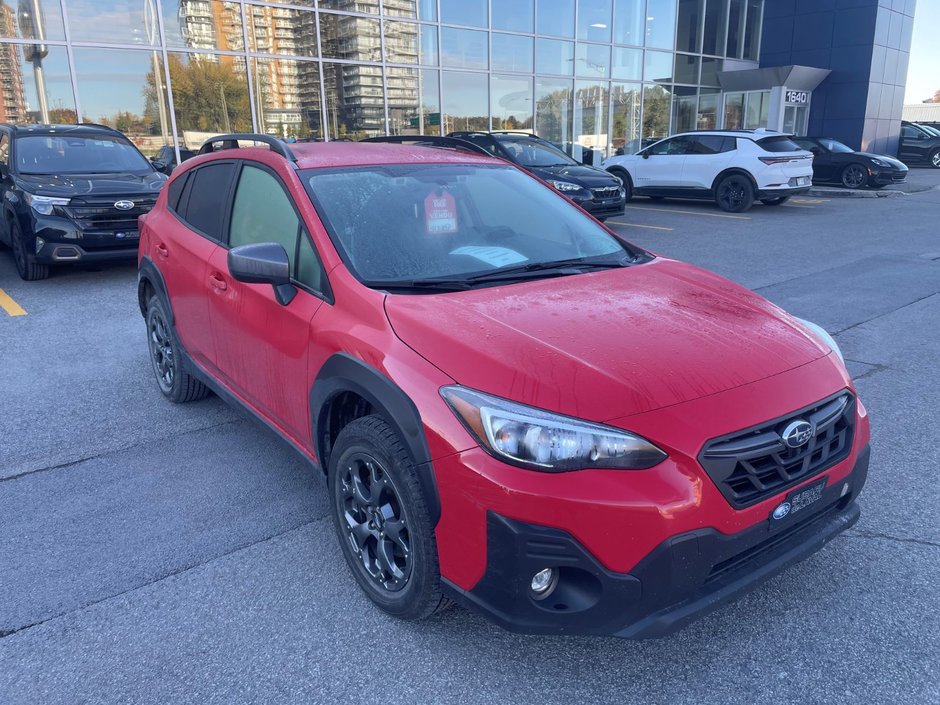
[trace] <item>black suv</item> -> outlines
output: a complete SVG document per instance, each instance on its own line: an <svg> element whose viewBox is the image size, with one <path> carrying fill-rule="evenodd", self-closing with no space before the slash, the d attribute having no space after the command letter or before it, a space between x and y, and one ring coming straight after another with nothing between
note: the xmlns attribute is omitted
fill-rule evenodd
<svg viewBox="0 0 940 705"><path fill-rule="evenodd" d="M940 168L940 136L929 128L915 123L902 122L901 134L898 157L902 161L907 164L926 164L935 168Z"/></svg>
<svg viewBox="0 0 940 705"><path fill-rule="evenodd" d="M137 257L138 217L152 208L166 179L123 134L109 127L91 124L75 125L0 125L0 201L4 207L0 225L0 242L11 246L18 272L24 280L46 279L51 264Z"/></svg>
<svg viewBox="0 0 940 705"><path fill-rule="evenodd" d="M625 194L621 181L602 169L581 164L549 142L529 133L521 132L483 132L457 131L447 136L468 141L481 147L489 153L514 163L545 181L600 221L624 214Z"/></svg>
<svg viewBox="0 0 940 705"><path fill-rule="evenodd" d="M155 156L150 159L155 169L169 176L175 167L180 164L177 160L176 151L174 146L164 145ZM181 161L185 161L196 156L196 152L190 149L180 148L179 152Z"/></svg>

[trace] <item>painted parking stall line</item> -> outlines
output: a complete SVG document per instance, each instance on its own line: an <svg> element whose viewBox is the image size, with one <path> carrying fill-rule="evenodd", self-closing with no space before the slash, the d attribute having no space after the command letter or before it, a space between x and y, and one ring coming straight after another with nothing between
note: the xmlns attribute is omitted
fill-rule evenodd
<svg viewBox="0 0 940 705"><path fill-rule="evenodd" d="M2 289L0 289L0 306L10 317L24 316L28 313L11 297Z"/></svg>
<svg viewBox="0 0 940 705"><path fill-rule="evenodd" d="M672 231L675 229L670 227L649 225L632 223L614 220L607 220L611 223L622 226L638 228L649 229L664 231Z"/></svg>
<svg viewBox="0 0 940 705"><path fill-rule="evenodd" d="M746 216L727 214L710 213L687 210L670 209L654 207L640 206L628 206L624 208L652 212L662 212L673 213L697 217L707 217L731 219L742 220L750 220L751 216Z"/></svg>

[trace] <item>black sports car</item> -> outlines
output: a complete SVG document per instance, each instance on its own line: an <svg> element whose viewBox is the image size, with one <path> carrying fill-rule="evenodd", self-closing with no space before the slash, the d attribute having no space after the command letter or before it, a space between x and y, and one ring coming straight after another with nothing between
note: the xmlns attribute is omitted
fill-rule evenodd
<svg viewBox="0 0 940 705"><path fill-rule="evenodd" d="M881 188L893 183L903 183L907 177L909 167L892 157L857 151L834 139L825 137L794 137L793 140L802 148L813 153L814 183L834 183L853 189L859 189L869 186L873 188Z"/></svg>

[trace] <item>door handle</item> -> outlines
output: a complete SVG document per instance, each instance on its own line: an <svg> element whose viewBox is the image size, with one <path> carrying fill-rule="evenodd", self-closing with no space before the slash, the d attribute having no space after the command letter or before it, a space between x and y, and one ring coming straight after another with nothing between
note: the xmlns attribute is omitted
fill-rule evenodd
<svg viewBox="0 0 940 705"><path fill-rule="evenodd" d="M169 254L168 250L164 244L161 243L156 245L156 250L159 255L164 258L167 258Z"/></svg>
<svg viewBox="0 0 940 705"><path fill-rule="evenodd" d="M227 284L220 274L216 273L212 273L209 277L209 281L212 286L216 289L220 291L225 291L227 288Z"/></svg>

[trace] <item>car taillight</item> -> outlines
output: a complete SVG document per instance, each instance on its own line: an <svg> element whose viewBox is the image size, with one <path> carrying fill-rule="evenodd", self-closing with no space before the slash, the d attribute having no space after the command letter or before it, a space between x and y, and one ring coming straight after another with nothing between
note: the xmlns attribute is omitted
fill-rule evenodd
<svg viewBox="0 0 940 705"><path fill-rule="evenodd" d="M786 163L794 160L794 157L766 157L762 156L758 159L766 164L770 165Z"/></svg>

